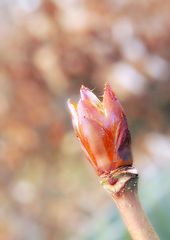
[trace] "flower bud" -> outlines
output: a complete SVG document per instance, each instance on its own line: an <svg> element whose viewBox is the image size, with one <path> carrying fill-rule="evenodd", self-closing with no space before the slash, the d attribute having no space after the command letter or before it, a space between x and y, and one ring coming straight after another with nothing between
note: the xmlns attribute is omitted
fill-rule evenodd
<svg viewBox="0 0 170 240"><path fill-rule="evenodd" d="M122 107L118 101L116 97L109 84L107 82L102 102L94 95L92 91L87 88L82 86L80 90L81 99L79 100L78 105L71 103L68 99L68 106L72 116L73 127L74 127L77 137L79 140L82 148L87 158L93 167L96 171L98 175L109 172L118 168L122 166L132 165L131 144L131 138L125 114Z"/></svg>

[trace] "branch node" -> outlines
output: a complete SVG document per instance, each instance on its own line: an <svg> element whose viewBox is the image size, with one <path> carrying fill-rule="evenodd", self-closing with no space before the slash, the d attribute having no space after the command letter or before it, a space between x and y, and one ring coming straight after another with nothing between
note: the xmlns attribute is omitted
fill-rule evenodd
<svg viewBox="0 0 170 240"><path fill-rule="evenodd" d="M105 189L110 193L111 193L113 197L116 197L120 195L124 195L125 191L131 191L135 192L137 191L138 173L134 166L123 166L109 173L105 173L100 176L101 180L101 183L104 188Z"/></svg>

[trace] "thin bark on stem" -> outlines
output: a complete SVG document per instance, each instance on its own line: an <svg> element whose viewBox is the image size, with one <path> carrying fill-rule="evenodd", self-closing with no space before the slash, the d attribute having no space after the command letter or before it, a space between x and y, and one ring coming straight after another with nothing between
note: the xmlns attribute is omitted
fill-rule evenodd
<svg viewBox="0 0 170 240"><path fill-rule="evenodd" d="M101 177L101 182L103 186L111 195L115 201L120 211L130 233L133 240L159 240L159 239L151 224L144 211L140 203L138 196L138 187L137 189L138 177L137 170L132 167L125 166L127 167L122 167L108 174L103 174Z"/></svg>

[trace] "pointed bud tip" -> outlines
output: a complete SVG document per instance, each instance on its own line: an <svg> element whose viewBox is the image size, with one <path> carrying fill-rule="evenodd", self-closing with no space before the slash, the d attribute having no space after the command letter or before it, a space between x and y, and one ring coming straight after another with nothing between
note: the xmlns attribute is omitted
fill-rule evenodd
<svg viewBox="0 0 170 240"><path fill-rule="evenodd" d="M115 94L111 87L109 83L106 83L105 86L105 93L108 93L106 94L111 93L113 94L111 95L115 97Z"/></svg>
<svg viewBox="0 0 170 240"><path fill-rule="evenodd" d="M83 90L87 88L83 85L82 84L80 90Z"/></svg>
<svg viewBox="0 0 170 240"><path fill-rule="evenodd" d="M70 99L68 99L67 102L68 106L70 103Z"/></svg>
<svg viewBox="0 0 170 240"><path fill-rule="evenodd" d="M111 85L107 82L105 84L106 87Z"/></svg>
<svg viewBox="0 0 170 240"><path fill-rule="evenodd" d="M77 113L77 105L76 104L71 102L69 98L67 101L67 103L68 107L72 116L72 117L76 117Z"/></svg>
<svg viewBox="0 0 170 240"><path fill-rule="evenodd" d="M82 85L80 89L80 93L81 97L83 100L87 99L88 94L90 91L90 89L89 89L83 85Z"/></svg>
<svg viewBox="0 0 170 240"><path fill-rule="evenodd" d="M69 109L70 109L70 108L72 104L69 98L67 101L67 105Z"/></svg>
<svg viewBox="0 0 170 240"><path fill-rule="evenodd" d="M80 93L82 101L83 100L91 100L93 94L91 90L87 87L86 88L83 84L80 89Z"/></svg>

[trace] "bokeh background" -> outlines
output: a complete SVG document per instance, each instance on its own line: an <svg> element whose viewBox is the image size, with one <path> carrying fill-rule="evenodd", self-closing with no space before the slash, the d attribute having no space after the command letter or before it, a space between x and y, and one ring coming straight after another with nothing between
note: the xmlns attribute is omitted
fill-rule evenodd
<svg viewBox="0 0 170 240"><path fill-rule="evenodd" d="M79 89L82 84L93 90L101 100L105 82L109 82L126 112L132 136L132 144L135 166L140 173L139 190L140 198L146 211L161 239L170 240L170 64L170 2L165 0L16 0L0 0L0 240L131 240L122 219L111 198L101 187L98 178L83 154L73 131L66 103L68 97L73 101L78 101L79 95Z"/></svg>

